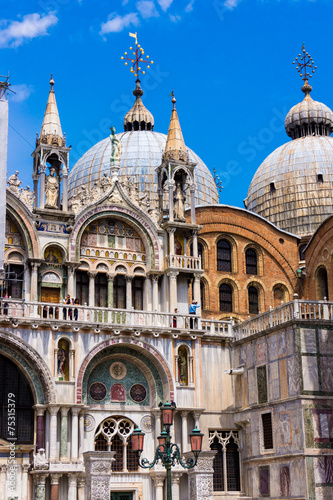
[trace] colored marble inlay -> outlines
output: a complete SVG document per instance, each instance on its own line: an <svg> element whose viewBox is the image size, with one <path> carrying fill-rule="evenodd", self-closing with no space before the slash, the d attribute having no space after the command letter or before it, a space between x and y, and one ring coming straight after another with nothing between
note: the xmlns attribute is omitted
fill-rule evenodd
<svg viewBox="0 0 333 500"><path fill-rule="evenodd" d="M285 497L290 496L290 470L289 466L282 465L284 466L280 466L280 493L282 497Z"/></svg>
<svg viewBox="0 0 333 500"><path fill-rule="evenodd" d="M258 398L259 404L267 402L268 398L267 393L267 381L266 366L262 366L257 368L257 380L258 394Z"/></svg>
<svg viewBox="0 0 333 500"><path fill-rule="evenodd" d="M259 492L261 496L270 496L270 480L269 473L270 475L270 470L269 466L261 466L263 467L259 467Z"/></svg>

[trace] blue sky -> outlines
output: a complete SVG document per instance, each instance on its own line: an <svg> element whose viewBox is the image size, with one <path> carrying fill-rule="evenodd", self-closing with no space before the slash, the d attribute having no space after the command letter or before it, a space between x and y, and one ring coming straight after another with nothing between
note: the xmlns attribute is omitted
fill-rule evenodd
<svg viewBox="0 0 333 500"><path fill-rule="evenodd" d="M17 93L10 98L8 161L8 175L18 169L24 185L32 186L32 157L36 134L40 130L48 94L50 73L54 75L56 96L63 130L72 149L71 166L89 148L108 135L111 123L120 133L124 115L134 101L133 93L135 78L120 58L133 42L127 33L138 32L139 42L155 63L142 79L143 101L155 118L155 131L167 133L171 111L170 92L174 88L178 112L186 144L198 154L212 171L215 167L224 187L220 199L221 203L242 206L252 177L263 160L276 148L289 140L284 129L284 118L290 108L303 99L302 82L292 62L300 51L303 41L318 68L311 82L313 88L312 97L333 108L331 54L330 41L333 6L331 0L126 0L120 1L56 0L16 1L1 4L0 41L0 74L10 73L10 80Z"/></svg>

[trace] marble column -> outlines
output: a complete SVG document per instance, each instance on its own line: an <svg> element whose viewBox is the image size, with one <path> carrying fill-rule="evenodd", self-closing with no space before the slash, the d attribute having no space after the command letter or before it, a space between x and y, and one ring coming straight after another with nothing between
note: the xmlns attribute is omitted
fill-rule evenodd
<svg viewBox="0 0 333 500"><path fill-rule="evenodd" d="M45 484L48 474L42 473L36 473L34 477L35 481L35 500L45 500L46 496L46 491Z"/></svg>
<svg viewBox="0 0 333 500"><path fill-rule="evenodd" d="M78 491L78 500L84 500L86 499L85 495L86 479L85 477L79 475L77 483Z"/></svg>
<svg viewBox="0 0 333 500"><path fill-rule="evenodd" d="M155 500L163 500L163 489L165 478L165 473L161 472L153 472L155 473L151 473L151 476L154 484L155 492Z"/></svg>
<svg viewBox="0 0 333 500"><path fill-rule="evenodd" d="M68 211L68 174L63 173L62 200L62 210L64 211ZM66 171L67 173L67 168Z"/></svg>
<svg viewBox="0 0 333 500"><path fill-rule="evenodd" d="M150 295L151 297L150 288L150 281L148 277L144 277L143 280L143 311L144 309L146 311L151 310L151 306Z"/></svg>
<svg viewBox="0 0 333 500"><path fill-rule="evenodd" d="M177 301L177 277L179 273L177 272L170 271L168 274L169 280L170 300L170 313L171 311L172 313L177 306L178 299Z"/></svg>
<svg viewBox="0 0 333 500"><path fill-rule="evenodd" d="M180 472L172 471L171 479L172 487L172 500L180 500L180 479L183 474L183 472Z"/></svg>
<svg viewBox="0 0 333 500"><path fill-rule="evenodd" d="M80 414L79 415L79 458L82 458L82 455L85 450L85 444L84 425L84 420L85 410L81 410Z"/></svg>
<svg viewBox="0 0 333 500"><path fill-rule="evenodd" d="M168 228L169 240L169 255L175 255L175 234L176 228ZM172 267L172 263L170 261L170 267Z"/></svg>
<svg viewBox="0 0 333 500"><path fill-rule="evenodd" d="M97 272L93 271L89 271L91 272L88 272L89 280L89 305L90 307L94 307L95 305L95 277L97 276Z"/></svg>
<svg viewBox="0 0 333 500"><path fill-rule="evenodd" d="M193 257L196 258L198 257L198 241L197 234L198 236L198 231L193 231L192 235L193 235L192 241Z"/></svg>
<svg viewBox="0 0 333 500"><path fill-rule="evenodd" d="M74 364L75 358L75 349L72 349L72 347L69 351L69 356L70 354L69 361L69 380L71 381L75 381L74 372L75 374L75 362Z"/></svg>
<svg viewBox="0 0 333 500"><path fill-rule="evenodd" d="M194 224L196 223L195 210L195 184L193 184L190 186L191 200L191 223Z"/></svg>
<svg viewBox="0 0 333 500"><path fill-rule="evenodd" d="M114 305L113 298L113 287L115 275L107 273L108 287L108 306L109 308L113 308L113 303Z"/></svg>
<svg viewBox="0 0 333 500"><path fill-rule="evenodd" d="M74 406L73 405L71 409L72 417L72 439L71 456L72 460L77 460L79 455L79 427L78 416L80 411L80 407Z"/></svg>
<svg viewBox="0 0 333 500"><path fill-rule="evenodd" d="M51 489L50 496L50 500L59 500L59 480L61 476L62 475L57 473L53 473L50 475Z"/></svg>
<svg viewBox="0 0 333 500"><path fill-rule="evenodd" d="M169 191L169 221L172 222L174 221L174 205L173 201L174 183L175 185L174 180L170 180L168 183Z"/></svg>
<svg viewBox="0 0 333 500"><path fill-rule="evenodd" d="M45 432L45 422L44 415L46 406L35 405L37 420L37 432L36 447L36 451L37 451L41 448L45 449L45 444L44 440Z"/></svg>
<svg viewBox="0 0 333 500"><path fill-rule="evenodd" d="M22 464L22 476L21 495L22 496L21 500L28 500L29 496L29 488L28 481L29 477L28 477L30 465L28 464Z"/></svg>
<svg viewBox="0 0 333 500"><path fill-rule="evenodd" d="M0 490L1 492L5 492L6 490L6 474L7 466L5 465L0 465Z"/></svg>
<svg viewBox="0 0 333 500"><path fill-rule="evenodd" d="M24 274L24 299L29 302L31 299L31 271L29 267L26 267Z"/></svg>
<svg viewBox="0 0 333 500"><path fill-rule="evenodd" d="M182 452L184 453L188 451L188 419L187 421L188 411L182 411L180 412L182 423Z"/></svg>
<svg viewBox="0 0 333 500"><path fill-rule="evenodd" d="M75 267L72 265L67 265L67 272L68 276L67 287L67 292L70 296L71 298L74 297L74 279Z"/></svg>
<svg viewBox="0 0 333 500"><path fill-rule="evenodd" d="M199 429L200 428L199 425L200 425L199 420L202 412L198 411L194 411L193 413L193 417L195 422L195 427Z"/></svg>
<svg viewBox="0 0 333 500"><path fill-rule="evenodd" d="M152 308L153 312L156 312L158 309L158 277L157 275L153 275L152 278Z"/></svg>
<svg viewBox="0 0 333 500"><path fill-rule="evenodd" d="M201 275L197 273L195 273L194 276L194 300L198 302L199 305L201 303L200 290L200 279ZM198 311L197 309L197 313L198 315ZM199 314L200 316L200 312L199 310Z"/></svg>
<svg viewBox="0 0 333 500"><path fill-rule="evenodd" d="M46 165L42 165L41 163L40 168L40 182L39 201L39 208L44 209L45 203L45 175Z"/></svg>
<svg viewBox="0 0 333 500"><path fill-rule="evenodd" d="M132 308L132 276L126 276L126 308L129 312Z"/></svg>
<svg viewBox="0 0 333 500"><path fill-rule="evenodd" d="M77 500L77 474L68 474L68 499L73 500Z"/></svg>
<svg viewBox="0 0 333 500"><path fill-rule="evenodd" d="M59 408L59 406L52 406L48 408L48 410L50 414L50 436L49 440L50 452L50 460L57 460L58 458L57 447L57 415Z"/></svg>
<svg viewBox="0 0 333 500"><path fill-rule="evenodd" d="M69 407L61 407L61 427L60 448L60 460L67 461L68 461L68 451L67 447L68 435L68 415Z"/></svg>
<svg viewBox="0 0 333 500"><path fill-rule="evenodd" d="M38 298L38 271L39 263L34 262L32 263L31 264L32 271L31 278L31 301L36 302Z"/></svg>

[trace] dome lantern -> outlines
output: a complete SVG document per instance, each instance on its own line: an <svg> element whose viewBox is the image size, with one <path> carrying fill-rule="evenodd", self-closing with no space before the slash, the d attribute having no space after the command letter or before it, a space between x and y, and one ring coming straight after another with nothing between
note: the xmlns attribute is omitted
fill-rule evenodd
<svg viewBox="0 0 333 500"><path fill-rule="evenodd" d="M126 114L124 120L124 132L135 130L135 131L142 130L154 130L154 117L150 112L144 105L141 98L144 92L141 88L139 78L136 81L136 87L132 94L136 97L135 102L133 106Z"/></svg>

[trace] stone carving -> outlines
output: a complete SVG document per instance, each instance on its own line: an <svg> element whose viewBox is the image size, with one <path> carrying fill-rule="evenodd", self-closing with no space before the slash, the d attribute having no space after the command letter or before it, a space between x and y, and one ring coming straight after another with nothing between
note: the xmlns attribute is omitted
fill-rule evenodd
<svg viewBox="0 0 333 500"><path fill-rule="evenodd" d="M49 463L46 458L45 449L41 448L37 451L38 452L33 454L33 465L35 470L47 470L49 467Z"/></svg>
<svg viewBox="0 0 333 500"><path fill-rule="evenodd" d="M147 396L147 392L145 388L142 384L135 384L131 387L130 392L130 396L133 401L137 403L141 403L145 400Z"/></svg>
<svg viewBox="0 0 333 500"><path fill-rule="evenodd" d="M90 386L89 393L91 398L96 401L102 401L106 396L107 391L105 385L99 382L95 382Z"/></svg>
<svg viewBox="0 0 333 500"><path fill-rule="evenodd" d="M115 133L116 130L115 127L111 127L111 133L110 137L111 143L111 159L110 157L111 162L114 161L118 161L121 155L121 143L116 136Z"/></svg>
<svg viewBox="0 0 333 500"><path fill-rule="evenodd" d="M33 208L34 198L34 193L31 191L29 186L25 187L27 188L21 190L20 197L21 200L31 209Z"/></svg>
<svg viewBox="0 0 333 500"><path fill-rule="evenodd" d="M125 367L124 363L120 362L117 361L117 362L112 363L110 367L110 373L113 379L114 378L116 380L121 380L126 376L127 372L126 365Z"/></svg>
<svg viewBox="0 0 333 500"><path fill-rule="evenodd" d="M22 183L18 178L19 171L15 171L15 173L10 176L7 182L9 186L10 192L11 190L14 194L19 195L20 193L20 187Z"/></svg>
<svg viewBox="0 0 333 500"><path fill-rule="evenodd" d="M51 167L50 170L50 174L46 177L45 182L45 190L46 202L45 207L47 208L58 209L58 202L59 186L59 182L58 177L56 174L55 168Z"/></svg>
<svg viewBox="0 0 333 500"><path fill-rule="evenodd" d="M177 184L174 196L174 216L175 220L184 221L182 220L185 220L184 214L185 216L185 201L186 197L183 192L180 183L177 183Z"/></svg>
<svg viewBox="0 0 333 500"><path fill-rule="evenodd" d="M152 432L154 431L155 427L155 419L153 415L144 415L146 416L142 417L140 426L143 431L147 433Z"/></svg>
<svg viewBox="0 0 333 500"><path fill-rule="evenodd" d="M106 174L108 173L104 172L103 176L100 182L100 185L103 192L106 193L110 188L112 183L111 178Z"/></svg>
<svg viewBox="0 0 333 500"><path fill-rule="evenodd" d="M111 467L111 462L103 461L96 461L91 464L91 467L90 472L97 472L102 474L106 474L110 473Z"/></svg>
<svg viewBox="0 0 333 500"><path fill-rule="evenodd" d="M115 189L112 193L109 198L109 200L111 203L115 203L118 204L123 203L123 199L118 189Z"/></svg>
<svg viewBox="0 0 333 500"><path fill-rule="evenodd" d="M88 432L94 429L95 425L95 419L92 415L88 414L85 414L84 419L84 431L87 432Z"/></svg>

